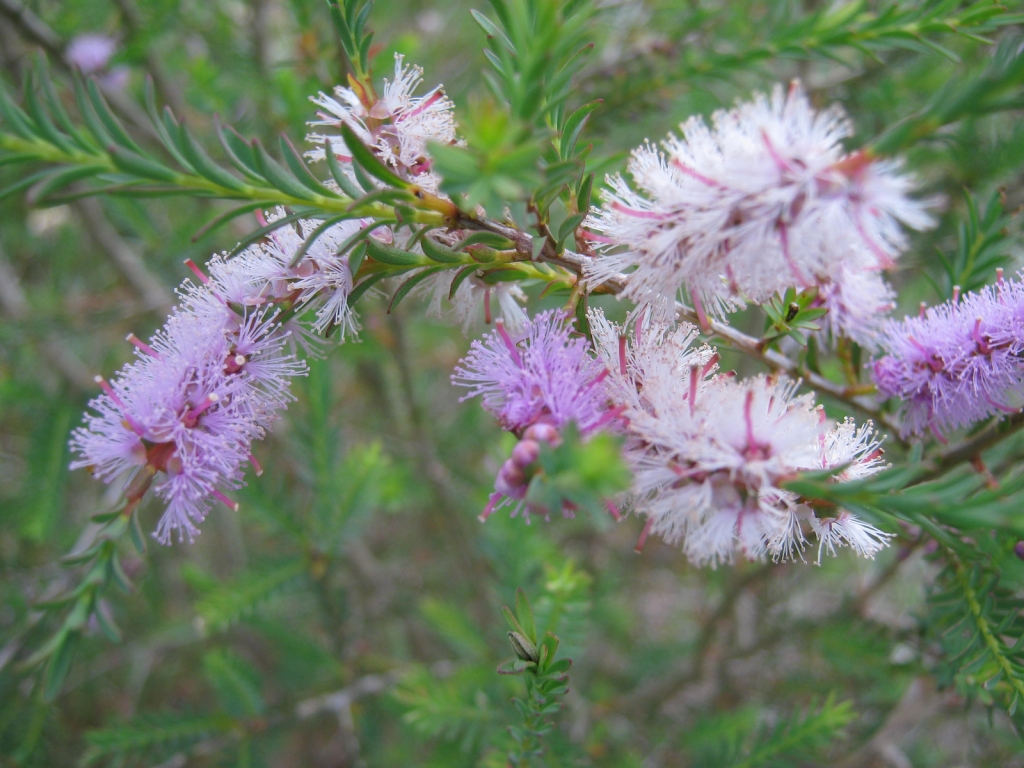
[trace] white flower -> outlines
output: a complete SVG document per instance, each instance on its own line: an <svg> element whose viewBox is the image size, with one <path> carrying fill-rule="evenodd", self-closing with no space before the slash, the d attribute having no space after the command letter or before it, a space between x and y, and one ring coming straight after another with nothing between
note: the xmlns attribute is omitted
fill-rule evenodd
<svg viewBox="0 0 1024 768"><path fill-rule="evenodd" d="M844 510L840 510L835 518L811 518L811 523L819 539L818 564L826 548L830 554L835 555L835 547L848 545L862 557L873 559L878 552L889 544L892 535L881 531L872 525L863 522Z"/></svg>
<svg viewBox="0 0 1024 768"><path fill-rule="evenodd" d="M879 336L889 313L895 306L895 293L877 270L851 271L843 266L832 281L820 282L818 301L829 311L822 319L823 331L834 339L841 336L852 339L869 351L877 351L879 347Z"/></svg>
<svg viewBox="0 0 1024 768"><path fill-rule="evenodd" d="M658 320L671 320L676 293L685 286L693 302L718 314L744 305L746 301L761 302L790 286L807 287L835 281L842 268L854 273L888 267L907 245L900 223L919 229L932 224L924 203L907 197L914 180L901 175L896 161L877 161L862 150L846 156L840 141L850 135L850 125L838 107L816 113L796 83L787 92L777 86L770 99L760 94L751 102L714 114L712 129L696 116L681 126L682 138L670 135L661 149L646 143L634 151L628 168L633 186L619 176L610 177L601 207L586 220L603 252L587 272L589 279L600 282L634 266L623 295L652 307Z"/></svg>
<svg viewBox="0 0 1024 768"><path fill-rule="evenodd" d="M384 163L431 192L436 192L440 178L430 171L431 161L427 148L428 141L450 144L456 141L456 126L452 112L454 105L439 86L422 96L412 96L422 81L422 69L415 66L405 66L401 55L395 54L395 80L385 82L382 96L374 104L366 105L352 88L336 86L332 97L322 92L310 99L324 111L317 112L319 119L308 123L311 127L337 129L346 123L364 143L373 149ZM325 147L330 147L343 164L351 162L351 154L340 135L316 132L308 135L307 140L319 145L305 154L312 160L325 160Z"/></svg>
<svg viewBox="0 0 1024 768"><path fill-rule="evenodd" d="M633 472L634 509L648 518L647 529L680 546L694 564L712 566L732 561L737 551L753 560L768 555L779 561L799 557L805 545L803 521L810 519L812 529L829 537L828 549L862 532L855 549L862 554L872 552L862 539L885 542L885 536L863 526L853 531L853 518L842 512L845 526L825 528L796 494L782 486L798 473L840 468L836 481L866 476L882 468L879 445L870 424L859 428L850 420L830 427L812 394L797 395L798 382L763 375L740 381L728 374L715 374L718 356L710 347L693 348L697 330L686 324L674 329L652 322L629 337L594 309L589 315L596 346L609 371L605 389L621 412L626 434L625 457Z"/></svg>

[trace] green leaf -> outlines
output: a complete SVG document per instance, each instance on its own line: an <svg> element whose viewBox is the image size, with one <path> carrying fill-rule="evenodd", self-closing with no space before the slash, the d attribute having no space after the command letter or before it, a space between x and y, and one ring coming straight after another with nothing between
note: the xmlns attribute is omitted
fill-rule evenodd
<svg viewBox="0 0 1024 768"><path fill-rule="evenodd" d="M73 183L105 172L109 170L106 166L98 165L86 165L77 167L59 168L51 173L30 190L27 196L27 201L29 205L35 206L46 201L50 194L64 188Z"/></svg>
<svg viewBox="0 0 1024 768"><path fill-rule="evenodd" d="M455 251L443 246L436 241L429 237L425 236L420 239L421 247L425 255L433 261L444 264L455 264L463 262L463 257Z"/></svg>
<svg viewBox="0 0 1024 768"><path fill-rule="evenodd" d="M345 172L332 148L329 145L325 147L325 156L333 178L343 192L350 197L357 200L365 194L365 190L361 187Z"/></svg>
<svg viewBox="0 0 1024 768"><path fill-rule="evenodd" d="M519 624L522 628L522 631L535 645L537 641L537 635L534 620L533 612L528 599L524 591L520 588L517 588L515 597L516 615Z"/></svg>
<svg viewBox="0 0 1024 768"><path fill-rule="evenodd" d="M376 261L393 266L400 266L404 267L426 265L420 256L402 250L381 242L375 238L371 237L366 240L368 255Z"/></svg>
<svg viewBox="0 0 1024 768"><path fill-rule="evenodd" d="M604 101L599 99L588 103L575 110L567 119L561 131L560 144L560 156L565 159L573 157L578 139L591 113L599 107Z"/></svg>
<svg viewBox="0 0 1024 768"><path fill-rule="evenodd" d="M512 241L501 235L487 231L477 231L467 236L458 243L458 250L464 250L472 245L484 245L499 250L509 250L514 249L515 245Z"/></svg>
<svg viewBox="0 0 1024 768"><path fill-rule="evenodd" d="M246 186L243 182L214 163L207 153L195 140L183 125L180 131L181 143L181 150L191 166L198 174L218 185L233 191L240 191Z"/></svg>
<svg viewBox="0 0 1024 768"><path fill-rule="evenodd" d="M479 268L475 265L469 265L459 270L453 279L449 291L448 296L449 300L452 300L464 281L469 277L478 271Z"/></svg>
<svg viewBox="0 0 1024 768"><path fill-rule="evenodd" d="M411 290L426 279L439 272L449 268L443 265L439 265L426 268L404 281L395 292L389 303L387 311L388 315L408 295Z"/></svg>
<svg viewBox="0 0 1024 768"><path fill-rule="evenodd" d="M178 173L156 162L116 145L109 145L107 150L114 165L123 171L134 176L172 183L178 180Z"/></svg>
<svg viewBox="0 0 1024 768"><path fill-rule="evenodd" d="M295 198L305 200L310 198L311 192L308 188L274 160L264 148L258 139L253 139L250 144L256 166L267 181L277 189Z"/></svg>
<svg viewBox="0 0 1024 768"><path fill-rule="evenodd" d="M346 146L353 156L353 163L356 164L368 173L389 186L407 190L413 185L402 179L386 168L376 156L365 146L347 123L342 123L341 132Z"/></svg>
<svg viewBox="0 0 1024 768"><path fill-rule="evenodd" d="M287 137L283 133L279 139L282 155L288 167L296 179L314 193L320 195L333 196L333 192L324 186L311 172L298 151Z"/></svg>
<svg viewBox="0 0 1024 768"><path fill-rule="evenodd" d="M348 298L348 304L350 307L355 305L356 303L363 295L366 292L380 281L390 276L388 272L381 272L371 275L362 280L359 284L354 287Z"/></svg>
<svg viewBox="0 0 1024 768"><path fill-rule="evenodd" d="M51 656L44 673L42 695L44 702L51 703L56 699L59 694L71 665L72 658L80 636L77 631L62 631L58 636L60 640Z"/></svg>

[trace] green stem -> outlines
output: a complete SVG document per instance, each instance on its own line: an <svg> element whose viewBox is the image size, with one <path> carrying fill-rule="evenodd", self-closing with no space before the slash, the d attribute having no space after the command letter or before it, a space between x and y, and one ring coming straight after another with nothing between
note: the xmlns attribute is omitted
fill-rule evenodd
<svg viewBox="0 0 1024 768"><path fill-rule="evenodd" d="M951 557L954 570L975 624L985 643L1001 671L1003 678L1012 688L1016 697L1024 702L1024 682L1013 668L1005 653L1005 647L993 631L985 615L976 593L970 582L970 574L959 558L951 552Z"/></svg>

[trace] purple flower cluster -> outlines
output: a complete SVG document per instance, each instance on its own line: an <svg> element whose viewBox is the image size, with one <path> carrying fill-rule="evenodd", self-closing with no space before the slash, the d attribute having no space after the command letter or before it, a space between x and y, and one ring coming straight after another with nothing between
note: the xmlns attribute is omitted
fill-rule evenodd
<svg viewBox="0 0 1024 768"><path fill-rule="evenodd" d="M501 499L522 501L525 497L530 478L528 469L539 456L540 444L557 445L560 441L559 431L572 421L584 436L611 422L619 412L610 409L603 383L608 374L603 364L592 356L590 345L585 338L574 337L568 316L559 310L538 314L525 328L524 337L516 341L510 336L501 319L496 321L496 330L474 343L452 377L454 384L471 388L463 400L480 395L485 409L496 417L504 428L516 434L520 441L499 472L491 499L482 517L486 518L498 505Z"/></svg>
<svg viewBox="0 0 1024 768"><path fill-rule="evenodd" d="M607 374L603 365L591 356L590 346L586 339L574 336L567 317L563 312L553 310L539 314L525 327L523 339L513 340L500 319L496 321L496 330L472 344L468 353L452 377L453 383L472 389L462 400L481 395L484 408L493 414L505 429L520 435L528 427L542 420L558 429L573 420L584 435L605 422L605 396L599 384Z"/></svg>
<svg viewBox="0 0 1024 768"><path fill-rule="evenodd" d="M176 530L180 539L193 539L214 498L232 508L238 507L224 492L240 487L244 463L253 462L250 452L251 441L261 438L277 412L290 398L287 379L304 372L304 365L283 351L287 338L267 309L240 316L223 304L221 313L176 311L148 345L131 337L138 348L138 359L124 368L110 383L98 379L105 392L91 402L85 426L74 431L71 444L81 457L71 468L87 467L108 483L129 469L147 474L155 483L155 491L168 505L154 536L166 544Z"/></svg>
<svg viewBox="0 0 1024 768"><path fill-rule="evenodd" d="M923 312L919 317L908 317L901 321L890 321L880 339L885 355L873 364L873 376L881 396L901 399L902 434L920 434L928 429L941 440L947 432L998 414L1019 411L1024 400L1024 283L1004 280L1000 271L997 283Z"/></svg>

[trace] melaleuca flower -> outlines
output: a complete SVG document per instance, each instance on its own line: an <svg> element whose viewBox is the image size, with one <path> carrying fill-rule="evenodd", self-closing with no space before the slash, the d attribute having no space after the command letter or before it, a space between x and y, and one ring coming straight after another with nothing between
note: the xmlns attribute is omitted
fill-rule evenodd
<svg viewBox="0 0 1024 768"><path fill-rule="evenodd" d="M942 440L948 431L967 426L994 415L1018 411L1024 403L1024 286L1020 281L1006 281L1000 275L997 284L927 310L919 316L888 322L880 344L885 354L873 364L873 376L881 396L899 398L903 435L920 434L929 429Z"/></svg>
<svg viewBox="0 0 1024 768"><path fill-rule="evenodd" d="M254 321L242 319L233 332L229 323L185 313L173 314L164 329L138 358L109 383L102 382L105 392L89 404L95 412L86 416L86 425L73 433L71 445L81 456L71 468L88 467L107 483L130 468L156 475L155 491L168 505L155 534L162 543L168 543L173 532L192 540L210 508L211 499L218 499L230 507L238 506L223 493L241 486L242 468L250 459L251 441L261 438L287 397L287 379L304 371L303 366L280 352L284 342L277 333L278 326L264 316Z"/></svg>
<svg viewBox="0 0 1024 768"><path fill-rule="evenodd" d="M298 220L297 227L285 224L269 233L266 239L249 247L233 258L215 256L209 264L211 291L200 292L203 300L220 297L224 302L238 306L291 305L315 309L317 316L311 327L317 334L336 329L341 339L359 331L358 320L347 301L354 284L347 256L337 251L350 237L371 224L370 220L354 219L334 224L318 235L298 262L294 263L296 253L322 222L314 220ZM305 326L293 321L287 329L300 336L306 336ZM260 221L264 224L281 219L285 213L280 209Z"/></svg>
<svg viewBox="0 0 1024 768"><path fill-rule="evenodd" d="M496 508L501 499L522 501L530 479L524 470L537 459L541 442L554 446L560 442L559 431L571 422L585 436L610 423L618 413L609 409L603 383L607 375L604 365L593 357L587 339L574 336L568 316L560 311L548 311L538 315L526 325L523 336L517 341L510 336L501 319L495 321L496 329L481 340L475 340L452 376L453 383L471 389L462 399L480 396L485 409L497 418L502 427L522 438L500 472L484 518Z"/></svg>
<svg viewBox="0 0 1024 768"><path fill-rule="evenodd" d="M703 566L731 562L737 551L753 560L767 555L784 560L798 556L805 546L804 522L817 532L822 524L796 494L782 487L786 480L802 472L837 469L836 481L865 476L881 468L879 444L869 424L858 429L850 421L829 427L821 406L815 407L812 394L796 395L797 382L762 375L741 381L727 375L716 375L717 355L710 347L693 348L697 330L687 324L674 329L654 322L630 337L595 310L589 315L598 350L610 372L606 388L614 403L621 407L626 437L625 458L634 475L633 507L648 518L642 539L651 531L680 546L692 562ZM864 545L863 539L834 534L827 548L846 541L864 556L872 557L877 549ZM859 526L883 543L887 535L859 522Z"/></svg>
<svg viewBox="0 0 1024 768"><path fill-rule="evenodd" d="M602 207L586 221L602 252L587 272L591 280L602 281L634 267L623 295L641 304L652 304L656 319L668 322L674 315L673 301L684 286L700 313L706 305L713 312L730 311L748 301L761 302L790 286L806 287L834 282L842 269L855 272L888 267L907 245L901 224L918 229L931 225L924 203L907 197L914 181L900 173L899 162L876 159L864 150L845 155L840 141L850 135L851 127L838 107L816 113L796 83L786 92L780 86L769 98L759 95L753 101L714 114L712 129L698 116L681 125L682 139L670 135L661 149L647 143L635 150L629 164L632 186L620 176L609 177Z"/></svg>
<svg viewBox="0 0 1024 768"><path fill-rule="evenodd" d="M212 279L195 269L201 278L199 286L188 281L181 292L182 302L148 344L130 336L138 351L138 360L126 366L110 383L98 379L105 392L89 404L94 412L86 416L85 426L75 430L70 443L80 457L71 468L87 467L106 483L131 470L151 479L156 494L168 504L154 535L163 543L169 543L174 532L192 541L215 499L237 509L225 492L241 487L244 464L251 463L260 471L251 453L251 442L262 438L277 414L291 400L290 379L305 372L305 365L286 350L289 334L277 320L278 311L264 281L243 279L237 271L246 261L215 260Z"/></svg>
<svg viewBox="0 0 1024 768"><path fill-rule="evenodd" d="M824 334L832 338L845 337L853 340L866 349L873 351L878 349L880 333L887 319L887 315L895 306L895 293L878 272L873 270L857 271L842 268L831 281L821 281L816 304L827 309L828 313L821 319Z"/></svg>
<svg viewBox="0 0 1024 768"><path fill-rule="evenodd" d="M372 96L347 87L335 86L334 97L321 93L310 99L323 110L317 113L319 119L308 123L312 127L338 130L343 123L349 125L358 137L376 153L384 163L431 192L436 192L440 178L430 171L432 163L426 144L431 141L447 144L456 142L455 123L452 113L454 106L439 86L422 96L412 96L422 81L422 69L415 66L405 66L401 55L395 54L395 80L385 83L382 97L371 103ZM311 160L323 160L328 146L342 163L351 163L351 154L340 135L316 132L307 136L307 140L320 146L306 153Z"/></svg>
<svg viewBox="0 0 1024 768"><path fill-rule="evenodd" d="M558 429L573 420L584 434L605 421L605 399L599 384L606 374L603 365L592 357L587 339L574 336L566 315L559 311L547 311L536 316L527 326L524 337L516 342L509 334L500 320L496 322L497 329L481 339L473 342L468 353L451 377L454 384L471 388L463 400L480 395L484 407L498 419L504 429L517 433L542 420Z"/></svg>

